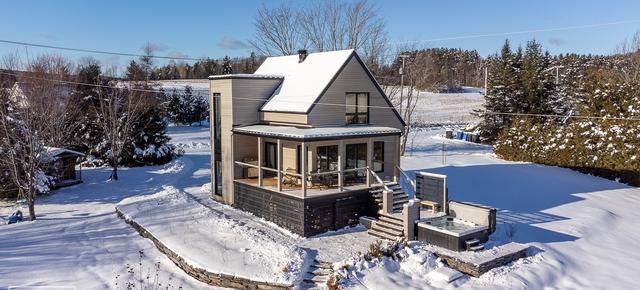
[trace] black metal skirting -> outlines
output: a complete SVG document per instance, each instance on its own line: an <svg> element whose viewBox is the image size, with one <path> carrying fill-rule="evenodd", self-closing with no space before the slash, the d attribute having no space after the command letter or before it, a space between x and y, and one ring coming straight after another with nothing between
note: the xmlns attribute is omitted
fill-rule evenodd
<svg viewBox="0 0 640 290"><path fill-rule="evenodd" d="M299 198L235 181L234 200L233 206L252 213L302 236L306 237L357 224L360 216L375 216L376 206L373 198L367 189L355 191L344 192L323 196L304 198Z"/></svg>

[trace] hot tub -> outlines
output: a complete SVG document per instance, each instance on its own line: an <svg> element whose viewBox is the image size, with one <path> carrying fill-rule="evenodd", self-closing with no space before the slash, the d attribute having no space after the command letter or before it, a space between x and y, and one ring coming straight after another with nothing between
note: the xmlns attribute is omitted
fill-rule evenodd
<svg viewBox="0 0 640 290"><path fill-rule="evenodd" d="M489 231L489 227L476 224L449 216L438 217L420 220L417 225L418 227L418 240L455 251L462 251L466 250L466 246L465 241L474 239L478 239L481 243L488 241Z"/></svg>

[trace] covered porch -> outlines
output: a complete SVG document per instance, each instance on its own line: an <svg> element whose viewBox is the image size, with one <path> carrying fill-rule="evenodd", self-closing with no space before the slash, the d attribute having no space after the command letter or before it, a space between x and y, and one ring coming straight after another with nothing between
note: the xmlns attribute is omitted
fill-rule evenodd
<svg viewBox="0 0 640 290"><path fill-rule="evenodd" d="M399 161L399 142L400 130L394 128L373 126L354 126L311 128L300 128L285 126L254 125L233 128L234 157L234 181L255 187L262 188L299 198L308 198L354 191L362 191L387 181L397 181Z"/></svg>

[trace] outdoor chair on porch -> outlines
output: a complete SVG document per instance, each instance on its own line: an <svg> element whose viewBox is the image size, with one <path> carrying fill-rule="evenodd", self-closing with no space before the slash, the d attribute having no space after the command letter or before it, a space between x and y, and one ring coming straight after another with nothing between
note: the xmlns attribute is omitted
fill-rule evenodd
<svg viewBox="0 0 640 290"><path fill-rule="evenodd" d="M337 184L337 178L338 177L333 174L324 174L320 175L313 175L309 176L309 180L311 184L311 188L323 188L327 189L333 187ZM317 174L322 173L322 172L319 168L316 172Z"/></svg>
<svg viewBox="0 0 640 290"><path fill-rule="evenodd" d="M299 178L294 174L297 174L297 171L295 169L291 168L287 168L285 171L286 173L283 177L283 185L289 184L288 185L291 187L297 186L299 182Z"/></svg>

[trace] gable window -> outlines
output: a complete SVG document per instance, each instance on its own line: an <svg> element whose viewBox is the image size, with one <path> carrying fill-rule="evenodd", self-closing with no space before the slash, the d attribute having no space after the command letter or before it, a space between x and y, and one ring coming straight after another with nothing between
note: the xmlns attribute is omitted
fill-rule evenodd
<svg viewBox="0 0 640 290"><path fill-rule="evenodd" d="M369 93L346 93L346 124L369 124Z"/></svg>
<svg viewBox="0 0 640 290"><path fill-rule="evenodd" d="M382 141L375 141L373 145L373 168L374 172L383 172L384 170L384 142Z"/></svg>

